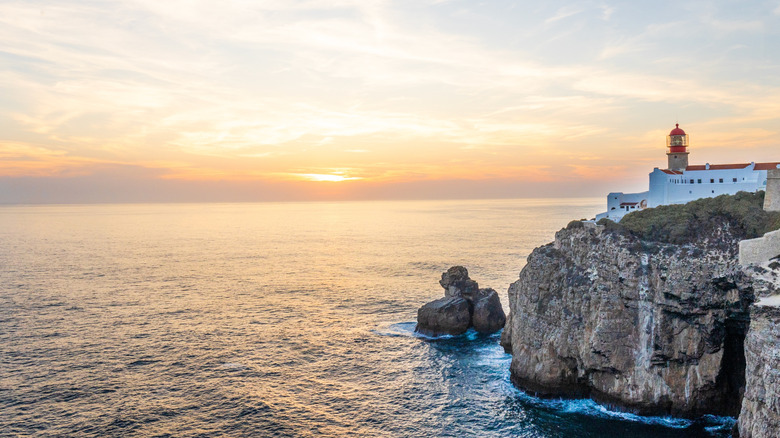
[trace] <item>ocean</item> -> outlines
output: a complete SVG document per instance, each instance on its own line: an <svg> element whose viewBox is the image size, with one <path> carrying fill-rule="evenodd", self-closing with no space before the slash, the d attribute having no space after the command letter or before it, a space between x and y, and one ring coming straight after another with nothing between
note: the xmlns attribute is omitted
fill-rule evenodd
<svg viewBox="0 0 780 438"><path fill-rule="evenodd" d="M432 340L414 335L417 307L444 294L437 280L450 265L466 265L471 278L500 292L502 303L508 311L506 289L516 278L533 248L551 241L555 232L573 219L590 218L603 209L603 198L454 201L0 206L0 436L265 437L579 437L726 437L734 420L708 417L698 421L638 416L612 411L587 400L544 400L514 389L509 380L509 357L498 344L499 335L484 336L471 332L459 337Z"/></svg>

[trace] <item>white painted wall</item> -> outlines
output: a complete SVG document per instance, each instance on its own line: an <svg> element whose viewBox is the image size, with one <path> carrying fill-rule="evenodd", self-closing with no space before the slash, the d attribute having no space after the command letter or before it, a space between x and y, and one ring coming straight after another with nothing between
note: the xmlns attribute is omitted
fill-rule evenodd
<svg viewBox="0 0 780 438"><path fill-rule="evenodd" d="M649 175L649 192L631 193L614 192L609 194L607 198L607 211L596 216L597 221L604 217L618 222L624 215L641 208L628 209L619 207L621 203L646 201L646 207L656 207L661 205L678 204L686 203L696 199L719 196L725 194L733 195L740 191L753 192L766 189L767 171L754 169L756 164L752 163L743 169L713 169L684 171L680 174L669 174L656 167Z"/></svg>

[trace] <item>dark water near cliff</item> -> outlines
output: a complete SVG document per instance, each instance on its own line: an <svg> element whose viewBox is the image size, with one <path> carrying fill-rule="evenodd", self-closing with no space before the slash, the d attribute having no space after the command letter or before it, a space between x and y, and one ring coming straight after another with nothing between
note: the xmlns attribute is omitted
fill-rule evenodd
<svg viewBox="0 0 780 438"><path fill-rule="evenodd" d="M463 263L480 285L500 290L506 307L506 292L533 247L545 243L572 218L593 217L603 200L515 200L503 201L65 206L0 206L0 436L361 436L680 437L725 436L729 421L714 419L705 425L670 419L637 417L609 411L589 401L540 400L517 391L509 384L509 358L498 345L498 336L481 337L473 333L457 338L432 341L412 336L417 306L443 295L437 281L443 269Z"/></svg>

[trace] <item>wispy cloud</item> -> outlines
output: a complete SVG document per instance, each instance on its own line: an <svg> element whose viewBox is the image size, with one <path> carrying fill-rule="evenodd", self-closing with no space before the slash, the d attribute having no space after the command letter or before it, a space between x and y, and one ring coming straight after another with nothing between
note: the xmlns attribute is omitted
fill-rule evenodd
<svg viewBox="0 0 780 438"><path fill-rule="evenodd" d="M546 19L544 23L548 24L565 19L570 17L581 13L584 10L575 6L568 5L560 8L556 11L555 15Z"/></svg>
<svg viewBox="0 0 780 438"><path fill-rule="evenodd" d="M607 5L601 5L602 15L602 19L605 21L609 21L614 13L615 12L615 8L611 6Z"/></svg>

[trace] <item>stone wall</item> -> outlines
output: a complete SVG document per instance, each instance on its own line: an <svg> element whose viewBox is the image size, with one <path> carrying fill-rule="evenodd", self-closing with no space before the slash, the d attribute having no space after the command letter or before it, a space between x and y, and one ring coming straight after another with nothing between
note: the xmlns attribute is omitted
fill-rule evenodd
<svg viewBox="0 0 780 438"><path fill-rule="evenodd" d="M765 211L780 211L780 169L770 169L767 173L767 186L764 207Z"/></svg>
<svg viewBox="0 0 780 438"><path fill-rule="evenodd" d="M762 238L744 240L739 243L739 261L740 265L745 266L749 264L753 264L762 263L780 255L780 230L776 230L765 234Z"/></svg>

